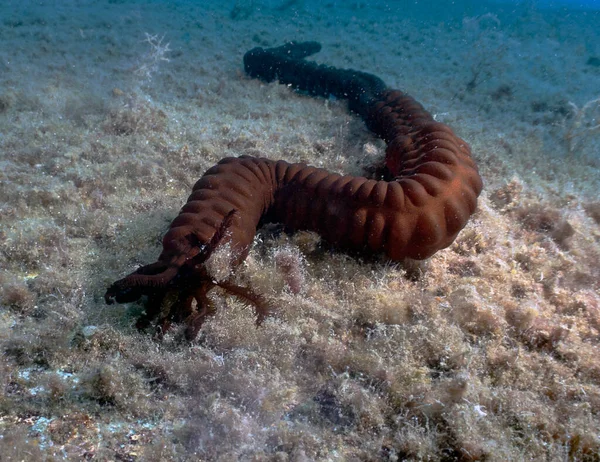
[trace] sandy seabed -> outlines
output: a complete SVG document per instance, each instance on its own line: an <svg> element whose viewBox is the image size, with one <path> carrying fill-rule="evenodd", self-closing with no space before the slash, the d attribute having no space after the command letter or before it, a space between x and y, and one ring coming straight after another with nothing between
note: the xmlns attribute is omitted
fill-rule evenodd
<svg viewBox="0 0 600 462"><path fill-rule="evenodd" d="M600 460L600 104L600 33L598 12L543 11L524 6L487 9L473 3L405 6L398 2L222 2L62 1L20 2L4 0L0 14L0 460L250 460L254 461L475 460ZM159 256L161 237L203 172L224 157L246 154L307 163L359 176L383 159L384 147L340 101L312 98L244 76L242 54L254 46L277 46L289 40L319 40L324 46L316 61L370 72L412 95L471 144L485 184L477 212L453 245L424 262L390 263L381 258L351 256L331 248L314 233L283 234L276 226L260 230L247 262L235 272L237 281L270 298L274 314L258 329L252 308L215 290L216 315L207 321L195 342L186 342L177 326L160 342L133 327L144 303L107 307L102 297L109 283Z"/></svg>

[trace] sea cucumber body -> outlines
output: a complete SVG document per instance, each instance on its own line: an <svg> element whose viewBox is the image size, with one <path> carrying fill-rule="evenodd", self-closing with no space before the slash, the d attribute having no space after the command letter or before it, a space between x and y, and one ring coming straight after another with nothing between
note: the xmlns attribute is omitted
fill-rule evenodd
<svg viewBox="0 0 600 462"><path fill-rule="evenodd" d="M303 44L290 43L275 49L253 49L244 56L245 68L249 75L268 81L277 79L309 94L325 96L331 94L348 99L352 110L362 117L369 129L386 141L386 165L392 179L385 181L336 174L303 164L252 157L226 158L208 170L195 185L187 202L163 239L163 250L156 263L143 267L112 285L105 296L107 301L131 301L146 293L156 294L157 288L164 287L173 280L185 278L198 271L199 258L223 224L228 222L227 239L235 254L233 264L239 264L247 255L260 222L281 222L290 230L312 230L337 247L383 253L393 260L426 258L451 244L475 210L482 183L468 145L446 125L437 121L414 99L401 91L388 89L378 77L361 72L319 65L302 59L321 48L318 44L311 42Z"/></svg>
<svg viewBox="0 0 600 462"><path fill-rule="evenodd" d="M321 169L294 167L298 170L293 176L288 174L275 195L274 216L292 229L308 229L316 231L333 244L346 248L363 249L374 252L383 251L391 260L400 260L407 257L418 259L427 258L437 251L450 245L475 210L482 183L466 143L454 134L448 126L437 122L412 98L398 91L391 91L382 95L382 100L373 105L366 118L368 127L387 141L386 160L388 168L396 177L391 181L377 181L364 178L331 174Z"/></svg>

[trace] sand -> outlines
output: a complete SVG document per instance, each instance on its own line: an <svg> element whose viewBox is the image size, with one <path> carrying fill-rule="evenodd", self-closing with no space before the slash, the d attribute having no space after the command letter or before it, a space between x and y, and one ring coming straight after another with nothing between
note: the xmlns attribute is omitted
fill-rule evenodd
<svg viewBox="0 0 600 462"><path fill-rule="evenodd" d="M188 2L70 0L29 2L2 1L0 15L0 460L250 460L254 461L471 460L600 460L600 103L600 46L597 11L481 2L349 2L269 1ZM191 344L182 338L182 326L176 326L159 342L133 327L144 302L106 306L103 297L108 284L159 256L161 238L203 172L223 157L247 154L307 163L358 176L383 159L384 147L341 102L298 95L285 86L247 79L241 66L244 52L256 46L277 46L289 40L317 40L324 46L316 61L370 72L412 95L471 144L485 184L476 213L453 245L423 262L390 263L378 256L353 256L331 248L314 233L285 234L277 227L261 229L246 263L236 270L235 280L270 298L274 314L256 329L253 309L221 292L211 295L219 309Z"/></svg>

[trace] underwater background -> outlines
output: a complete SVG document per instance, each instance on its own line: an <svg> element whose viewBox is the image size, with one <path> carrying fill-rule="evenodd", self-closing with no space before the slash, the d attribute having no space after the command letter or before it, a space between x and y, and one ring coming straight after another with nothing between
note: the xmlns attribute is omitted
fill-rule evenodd
<svg viewBox="0 0 600 462"><path fill-rule="evenodd" d="M0 461L42 460L371 461L380 460L599 461L600 452L600 1L332 1L284 0L170 1L88 0L22 1L0 0ZM427 260L392 263L379 256L356 256L331 248L313 232L285 233L273 226L260 229L248 258L235 272L235 280L270 299L274 313L257 329L253 309L223 292L210 293L218 312L204 324L197 339L188 343L177 325L160 341L134 327L145 303L106 306L103 293L111 283L159 256L162 238L199 176L224 157L246 155L305 162L343 174L368 175L384 156L385 146L341 100L309 97L277 83L268 84L245 76L241 58L250 48L279 46L291 40L320 42L323 50L311 58L319 63L369 72L411 95L470 144L485 185L476 212L452 245Z"/></svg>

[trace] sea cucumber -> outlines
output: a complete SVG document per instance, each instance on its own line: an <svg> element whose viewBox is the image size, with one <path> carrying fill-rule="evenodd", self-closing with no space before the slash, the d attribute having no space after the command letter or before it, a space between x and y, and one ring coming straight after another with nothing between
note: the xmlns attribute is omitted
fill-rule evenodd
<svg viewBox="0 0 600 462"><path fill-rule="evenodd" d="M290 43L270 49L254 48L244 55L244 66L247 74L268 82L275 80L316 96L344 98L349 101L349 108L364 120L368 128L387 142L386 161L390 182L336 174L303 164L252 157L225 158L205 173L194 186L191 194L163 239L163 250L156 263L144 266L110 286L105 295L106 302L130 302L148 294L147 313L138 324L141 328L160 313L160 325L164 331L172 321L186 321L186 337L195 337L204 319L215 310L205 294L217 285L255 305L260 319L267 313L267 305L262 298L248 289L236 286L229 281L214 281L206 271L205 262L217 247L227 243L231 248L233 268L245 259L259 225L268 222L282 222L288 230L312 230L337 247L372 252L383 252L390 260L424 259L451 244L475 210L482 183L468 145L445 124L438 122L414 99L401 91L389 89L379 77L363 72L315 64L303 59L321 49L317 42Z"/></svg>

